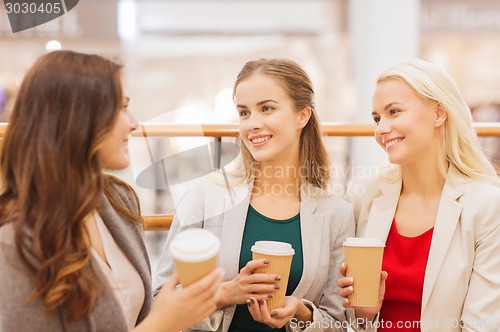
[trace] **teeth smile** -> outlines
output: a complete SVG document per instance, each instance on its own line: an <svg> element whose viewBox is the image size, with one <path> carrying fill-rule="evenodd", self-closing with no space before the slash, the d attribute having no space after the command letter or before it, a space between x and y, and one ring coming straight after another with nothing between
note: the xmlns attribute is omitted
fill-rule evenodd
<svg viewBox="0 0 500 332"><path fill-rule="evenodd" d="M269 140L270 138L270 136L265 136L267 137L259 137L251 140L252 143L261 143Z"/></svg>
<svg viewBox="0 0 500 332"><path fill-rule="evenodd" d="M385 143L386 151L393 145L402 141L404 139L397 139L393 140L389 141L391 142Z"/></svg>

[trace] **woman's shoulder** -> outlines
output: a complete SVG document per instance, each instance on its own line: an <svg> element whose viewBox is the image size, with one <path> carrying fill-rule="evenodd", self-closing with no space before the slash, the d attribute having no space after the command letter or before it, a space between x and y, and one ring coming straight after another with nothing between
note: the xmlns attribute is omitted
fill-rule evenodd
<svg viewBox="0 0 500 332"><path fill-rule="evenodd" d="M370 188L377 188L384 182L380 177L373 175L375 176L363 176L355 177L351 178L349 182L349 186L357 185L361 185Z"/></svg>
<svg viewBox="0 0 500 332"><path fill-rule="evenodd" d="M493 208L500 209L500 187L494 184L485 182L485 181L474 180L465 183L463 187L463 194L460 198L461 203L472 203L476 206L481 206Z"/></svg>
<svg viewBox="0 0 500 332"><path fill-rule="evenodd" d="M201 200L210 203L214 201L221 201L226 197L231 196L233 201L237 197L246 195L249 189L249 184L240 176L218 170L208 174L176 185L170 186L170 190L175 202L177 198L195 202Z"/></svg>
<svg viewBox="0 0 500 332"><path fill-rule="evenodd" d="M500 188L498 185L484 181L477 180L473 180L466 183L464 187L465 187L464 193L467 194L474 194L480 191L486 193L493 195L497 197L500 195Z"/></svg>
<svg viewBox="0 0 500 332"><path fill-rule="evenodd" d="M478 239L484 239L494 232L497 232L500 227L500 187L484 181L474 180L464 183L462 195L458 198L458 202L461 206L461 220L464 229L474 229Z"/></svg>
<svg viewBox="0 0 500 332"><path fill-rule="evenodd" d="M321 196L312 196L312 198L310 199L317 201L320 208L328 208L337 210L342 209L349 209L353 205L342 197L335 195L323 195Z"/></svg>
<svg viewBox="0 0 500 332"><path fill-rule="evenodd" d="M324 189L320 189L310 185L302 188L301 193L302 199L306 198L311 201L317 203L317 208L320 212L325 213L339 214L343 211L349 213L352 209L352 204L339 195L335 192L329 191L328 188Z"/></svg>
<svg viewBox="0 0 500 332"><path fill-rule="evenodd" d="M397 184L385 181L381 179L377 176L371 176L367 177L357 177L350 180L346 190L346 197L348 201L353 202L360 200L372 200L381 193L381 186L390 187Z"/></svg>
<svg viewBox="0 0 500 332"><path fill-rule="evenodd" d="M2 267L0 270L0 275L3 278L8 276L10 277L16 271L25 271L25 267L23 262L17 249L15 243L15 231L14 226L11 222L0 227L0 264Z"/></svg>
<svg viewBox="0 0 500 332"><path fill-rule="evenodd" d="M135 191L132 186L125 181L118 177L112 174L106 173L104 176L107 182L112 185L117 192L119 194L125 197L133 197L136 195Z"/></svg>
<svg viewBox="0 0 500 332"><path fill-rule="evenodd" d="M105 174L104 176L106 181L108 185L112 187L113 193L116 198L117 195L123 204L124 204L136 214L140 214L140 204L138 196L136 192L130 184L116 176L111 174Z"/></svg>

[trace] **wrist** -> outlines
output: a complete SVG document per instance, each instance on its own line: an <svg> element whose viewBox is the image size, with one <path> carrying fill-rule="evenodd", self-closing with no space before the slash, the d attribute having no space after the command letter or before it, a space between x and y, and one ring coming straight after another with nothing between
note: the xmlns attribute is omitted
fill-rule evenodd
<svg viewBox="0 0 500 332"><path fill-rule="evenodd" d="M134 328L131 332L144 332L153 331L172 332L180 330L181 326L176 326L175 319L169 319L161 318L159 314L157 316L156 312L151 312L141 323Z"/></svg>
<svg viewBox="0 0 500 332"><path fill-rule="evenodd" d="M216 304L217 309L220 309L230 304L229 297L227 289L228 285L228 282L222 282L220 288L220 294L218 300Z"/></svg>
<svg viewBox="0 0 500 332"><path fill-rule="evenodd" d="M299 300L297 307L297 310L294 317L299 321L304 322L311 322L313 319L313 311L314 311L313 307L309 305L309 303Z"/></svg>
<svg viewBox="0 0 500 332"><path fill-rule="evenodd" d="M363 310L366 308L360 309L358 309L354 308L356 318L360 318L369 321L371 321L377 316L378 312L379 311L374 312L370 310Z"/></svg>

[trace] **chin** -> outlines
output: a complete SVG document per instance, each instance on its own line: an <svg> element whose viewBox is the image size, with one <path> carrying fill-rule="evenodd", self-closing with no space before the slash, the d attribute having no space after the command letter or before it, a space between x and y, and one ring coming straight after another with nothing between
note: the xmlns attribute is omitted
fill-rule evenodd
<svg viewBox="0 0 500 332"><path fill-rule="evenodd" d="M257 154L252 154L252 156L256 161L260 163L265 162L269 162L273 160L273 156L266 153L267 154L255 153Z"/></svg>
<svg viewBox="0 0 500 332"><path fill-rule="evenodd" d="M121 163L117 169L118 170L124 169L128 167L130 163L129 164L129 160L124 161L123 163Z"/></svg>
<svg viewBox="0 0 500 332"><path fill-rule="evenodd" d="M404 161L400 158L396 157L389 157L388 159L391 164L397 165L401 165L403 162Z"/></svg>
<svg viewBox="0 0 500 332"><path fill-rule="evenodd" d="M116 161L112 163L109 163L107 167L104 167L111 170L121 170L127 168L129 165L129 160L127 159L125 159L121 161Z"/></svg>

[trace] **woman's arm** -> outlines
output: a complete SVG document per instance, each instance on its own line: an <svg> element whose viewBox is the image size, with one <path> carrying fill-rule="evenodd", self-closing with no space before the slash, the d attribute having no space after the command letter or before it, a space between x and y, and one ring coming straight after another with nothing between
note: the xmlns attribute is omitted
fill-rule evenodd
<svg viewBox="0 0 500 332"><path fill-rule="evenodd" d="M500 190L497 188L491 193L485 192L480 194L485 198L489 197L484 204L480 204L482 208L476 207L480 212L475 221L481 225L475 243L475 250L474 261L468 289L463 308L461 319L463 327L463 331L498 331L500 327L500 218Z"/></svg>
<svg viewBox="0 0 500 332"><path fill-rule="evenodd" d="M197 180L197 186L191 186L190 190L179 200L176 209L174 220L168 234L166 243L161 256L154 285L154 293L156 297L162 287L174 270L174 265L171 253L169 247L172 240L179 232L189 228L193 228L220 229L221 225L214 225L213 223L217 218L204 220L205 210L209 208L205 206L204 199L203 184ZM243 304L254 292L263 293L258 295L260 298L264 298L275 291L274 287L276 275L260 274L253 274L254 269L265 266L264 260L250 261L234 278L225 280L222 284L219 299L217 303L217 311L212 314L203 321L211 328L202 327L208 329L213 330L222 323L224 309L229 306L239 304ZM220 254L222 258L226 253L222 252ZM201 329L201 326L195 326Z"/></svg>
<svg viewBox="0 0 500 332"><path fill-rule="evenodd" d="M132 332L146 332L150 331L169 332L175 332L189 327L193 325L216 310L216 304L220 290L220 283L223 277L223 270L219 267L206 276L190 285L186 288L178 290L176 286L178 282L177 274L175 271L163 286L157 296L150 313Z"/></svg>
<svg viewBox="0 0 500 332"><path fill-rule="evenodd" d="M55 331L60 329L60 323L57 313L51 314L47 314L46 310L40 298L27 302L27 298L33 290L33 273L22 260L14 244L14 232L11 223L0 227L0 331L5 332L30 331L35 327L42 327L48 331Z"/></svg>

